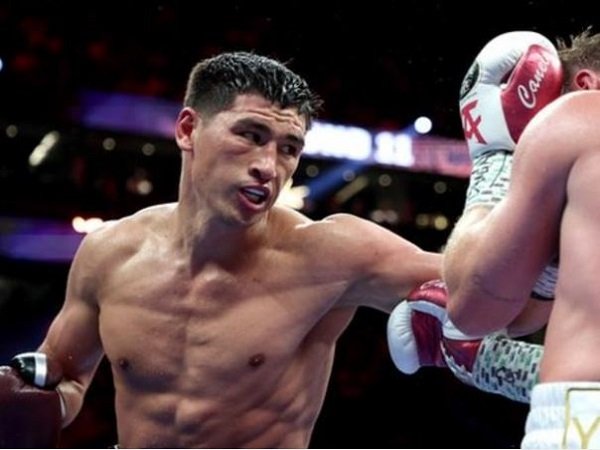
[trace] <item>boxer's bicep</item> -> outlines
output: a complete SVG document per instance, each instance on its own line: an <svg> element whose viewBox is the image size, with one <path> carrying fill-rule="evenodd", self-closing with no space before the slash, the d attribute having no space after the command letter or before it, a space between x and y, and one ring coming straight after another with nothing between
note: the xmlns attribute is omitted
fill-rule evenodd
<svg viewBox="0 0 600 450"><path fill-rule="evenodd" d="M344 304L356 306L368 306L388 312L415 287L426 281L440 277L441 269L441 254L427 252L398 235L371 222L361 221L356 227L357 245L352 253L351 258L358 267L356 278L349 288L342 300Z"/></svg>
<svg viewBox="0 0 600 450"><path fill-rule="evenodd" d="M103 351L99 333L99 310L95 295L97 281L93 272L93 264L89 263L93 256L93 245L84 241L77 253L70 270L64 304L59 313L54 319L44 340L39 349L53 359L59 362L64 373L64 378L58 388L67 409L65 419L66 423L70 422L79 410L83 401L83 397L90 383L103 355Z"/></svg>
<svg viewBox="0 0 600 450"><path fill-rule="evenodd" d="M78 299L71 298L52 322L47 335L39 350L57 359L61 365L66 377L87 385L92 376L96 366L103 354L98 328L98 310L91 305Z"/></svg>
<svg viewBox="0 0 600 450"><path fill-rule="evenodd" d="M427 252L398 236L394 235L394 239L387 239L381 242L380 250L377 255L373 255L371 263L367 271L367 276L364 280L365 292L363 299L363 305L377 308L389 312L416 287L427 281L439 278L441 274L441 255L437 253Z"/></svg>

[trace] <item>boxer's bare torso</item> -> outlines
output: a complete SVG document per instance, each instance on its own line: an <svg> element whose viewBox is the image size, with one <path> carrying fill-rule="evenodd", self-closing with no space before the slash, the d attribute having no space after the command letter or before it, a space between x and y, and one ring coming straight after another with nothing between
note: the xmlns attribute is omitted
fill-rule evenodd
<svg viewBox="0 0 600 450"><path fill-rule="evenodd" d="M302 224L296 214L284 214L268 241L223 263L208 261L191 270L187 259L170 239L168 229L169 213L154 209L115 227L116 239L106 239L114 244L116 257L110 257L110 272L105 278L98 301L100 309L100 336L113 370L116 386L120 444L129 447L306 447L318 412L322 403L331 366L335 341L352 316L355 308L333 308L349 287L350 272L327 246L325 224Z"/></svg>
<svg viewBox="0 0 600 450"><path fill-rule="evenodd" d="M597 248L600 243L600 185L597 181L600 173L600 132L593 118L600 117L600 92L596 91L578 92L558 108L552 123L557 129L557 135L563 134L564 138L556 143L557 148L552 150L552 158L557 160L556 164L565 167L553 189L562 193L565 202L560 224L560 265L556 296L545 337L545 348L540 377L542 381L600 381L600 360L594 356L600 342L600 300L598 296L598 275L600 271L600 253ZM579 131L575 137L572 130Z"/></svg>
<svg viewBox="0 0 600 450"><path fill-rule="evenodd" d="M189 256L170 232L175 209L172 204L152 208L108 226L88 239L81 255L87 259L77 278L95 278L85 296L98 308L99 338L91 326L87 332L76 326L62 329L62 339L79 342L81 354L96 354L100 344L111 364L115 382L119 443L123 447L285 447L307 447L326 390L337 340L361 302L387 310L416 283L418 271L424 277L436 275L439 255L423 253L401 239L395 249L387 248L394 260L383 254L381 244L366 233L374 225L344 214L315 223L288 209L274 207L269 217L269 227L260 239L239 247L239 253L230 259L190 264ZM210 247L220 242L205 243Z"/></svg>
<svg viewBox="0 0 600 450"><path fill-rule="evenodd" d="M600 304L597 293L600 258L597 245L600 241L600 186L597 181L600 170L600 131L594 118L600 117L600 90L587 90L565 94L544 109L529 123L517 146L510 190L506 198L481 222L479 247L469 271L467 265L456 264L456 270L463 273L466 296L457 296L453 306L461 308L449 312L457 325L474 334L485 334L506 326L509 320L521 310L534 281L543 268L555 255L559 255L559 269L555 300L551 303L552 309L544 340L544 354L540 369L541 382L576 381L600 381L600 361L594 356L600 342Z"/></svg>

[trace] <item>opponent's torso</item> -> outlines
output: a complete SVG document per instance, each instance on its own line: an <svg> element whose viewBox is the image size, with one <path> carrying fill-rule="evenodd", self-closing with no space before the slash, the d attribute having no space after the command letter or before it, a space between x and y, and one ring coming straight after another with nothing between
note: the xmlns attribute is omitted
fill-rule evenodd
<svg viewBox="0 0 600 450"><path fill-rule="evenodd" d="M323 399L332 361L335 340L350 320L353 310L330 309L346 287L343 275L314 269L314 257L308 257L295 246L267 247L249 254L241 254L237 262L226 267L208 263L192 274L187 262L171 251L159 237L149 234L138 248L121 261L106 281L99 298L101 338L115 377L120 445L136 447L306 447Z"/></svg>
<svg viewBox="0 0 600 450"><path fill-rule="evenodd" d="M541 370L541 381L600 381L600 360L596 356L600 343L600 247L600 185L597 181L600 174L600 151L590 146L590 151L580 156L570 170L567 186L567 200L562 219L560 235L560 270L555 299L546 334L544 357ZM600 144L600 132L596 140Z"/></svg>

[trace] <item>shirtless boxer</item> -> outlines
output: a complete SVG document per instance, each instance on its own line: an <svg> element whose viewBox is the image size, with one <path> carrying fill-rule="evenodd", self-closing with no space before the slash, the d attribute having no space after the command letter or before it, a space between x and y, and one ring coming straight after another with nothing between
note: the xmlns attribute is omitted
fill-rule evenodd
<svg viewBox="0 0 600 450"><path fill-rule="evenodd" d="M27 387L20 378L43 385L59 381L55 390L38 390L41 406L9 430L4 429L5 419L0 420L0 443L16 446L24 439L31 446L53 444L35 437L42 413L45 426L58 416L65 427L78 414L87 388L104 353L111 364L116 390L116 408L119 443L121 447L262 447L306 448L323 401L332 366L336 341L361 304L388 311L415 286L440 275L441 255L427 252L371 222L341 213L317 222L273 203L297 167L305 138L319 103L303 79L272 59L245 53L226 53L199 63L191 73L183 107L176 121L176 140L183 157L178 203L153 206L109 224L85 237L74 259L69 276L65 302L36 355L16 358L16 369L3 368L0 377L0 402L18 405ZM0 409L2 416L11 416L18 408Z"/></svg>
<svg viewBox="0 0 600 450"><path fill-rule="evenodd" d="M572 39L569 46L559 42L559 53L564 71L563 95L539 112L528 124L516 145L509 188L504 197L490 212L484 212L475 220L467 217L459 222L448 243L444 264L444 275L450 295L448 307L449 318L461 331L476 335L491 333L507 327L521 311L540 274L552 261L559 260L555 297L546 331L538 384L534 388L522 448L600 448L600 361L596 353L600 337L600 300L597 293L600 264L600 189L597 182L600 171L600 35L592 35L587 31ZM510 124L515 118L508 113L496 109L495 122ZM509 141L495 148L511 149Z"/></svg>
<svg viewBox="0 0 600 450"><path fill-rule="evenodd" d="M473 161L473 165L464 213L458 225L457 230L484 217L505 194L509 183L513 148L523 128L540 109L559 96L563 85L562 65L556 48L547 38L535 32L511 32L497 36L484 46L466 76L462 86L460 103L465 135ZM511 322L503 332L491 334L482 338L483 334L466 335L458 330L448 318L446 310L447 294L444 283L440 281L427 283L414 290L391 314L388 324L388 337L391 354L396 365L403 373L412 373L422 366L433 365L448 367L463 381L487 392L496 393L521 402L529 402L532 388L538 380L538 366L543 350L542 346L508 338L529 334L543 326L546 322L552 302L544 301L553 297L553 281L554 267L550 267L532 290L532 299L515 320ZM457 264L461 258L463 254L457 254Z"/></svg>
<svg viewBox="0 0 600 450"><path fill-rule="evenodd" d="M566 95L544 110L530 125L518 147L512 186L507 196L514 149L520 134L509 134L509 130L521 130L531 117L526 114L517 114L510 103L510 90L526 71L530 47L536 40L553 53L551 43L538 35L520 32L501 35L484 47L475 66L488 73L500 68L515 70L507 85L501 89L485 76L466 76L461 103L465 133L474 160L465 213L454 230L446 250L445 275L452 293L448 318L446 286L442 281L427 283L413 291L406 301L397 306L390 317L388 333L392 355L400 370L410 373L425 365L449 366L462 380L484 390L531 403L532 409L528 417L522 448L598 448L600 444L599 382L600 372L593 350L598 334L594 321L597 309L593 289L598 260L594 252L596 194L592 179L597 169L597 149L600 137L592 121L600 112L598 107L600 92L574 92L600 90L600 37L587 31L572 39L570 46L559 40L558 54L565 77L560 89ZM559 273L556 301L546 333L544 358L541 346L512 340L506 337L507 331L522 334L543 320L543 306L531 317L531 301L524 307L530 288L535 299L553 299ZM557 77L540 78L539 71L533 70L536 93L551 101ZM472 116L470 107L475 99L479 104ZM451 319L471 335L466 335L458 330ZM475 337L504 329L480 339ZM490 215L493 206L499 202L500 206ZM482 131L471 128L481 123ZM560 273L556 263L560 254ZM555 304L549 301L546 310ZM534 387L539 378L543 383Z"/></svg>

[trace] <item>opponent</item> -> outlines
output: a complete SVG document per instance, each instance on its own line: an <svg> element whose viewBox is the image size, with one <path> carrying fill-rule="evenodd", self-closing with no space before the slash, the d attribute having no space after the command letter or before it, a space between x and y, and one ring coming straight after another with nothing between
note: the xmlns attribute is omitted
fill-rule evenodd
<svg viewBox="0 0 600 450"><path fill-rule="evenodd" d="M600 366L595 351L600 335L597 325L600 308L595 292L598 287L596 274L600 268L600 258L595 250L600 238L598 228L599 192L594 182L600 170L600 132L595 123L600 113L600 35L592 35L587 31L573 38L570 45L559 41L559 54L564 72L563 95L542 109L527 125L514 150L515 157L510 174L510 186L505 193L492 182L490 189L505 196L492 210L469 214L458 223L450 239L445 253L444 274L450 294L448 318L465 333L480 336L506 328L524 310L526 302L544 268L559 260L555 298L546 332L545 347L539 371L540 384L536 385L531 396L531 407L522 448L596 448L600 446L599 420ZM510 124L516 116L503 108L493 108L496 113L492 118L483 115L491 110L479 110L472 123L489 120ZM499 150L511 149L514 140L507 140L505 134L495 134ZM498 180L503 174L503 167L490 167L494 172L491 180ZM499 160L511 162L500 153Z"/></svg>
<svg viewBox="0 0 600 450"><path fill-rule="evenodd" d="M224 53L199 63L191 73L182 109L176 121L175 137L183 158L178 203L153 206L110 224L84 238L70 269L65 302L34 358L18 355L14 368L0 373L0 442L16 447L25 442L32 446L53 446L56 432L38 433L39 427L70 423L80 410L85 393L104 353L110 361L115 383L119 445L124 447L307 448L326 390L337 340L360 304L388 311L415 286L440 275L441 255L427 252L371 222L347 215L336 215L317 222L275 203L278 194L297 168L305 137L320 103L303 79L275 60L249 53ZM17 413L23 403L37 401L40 406L15 420Z"/></svg>
<svg viewBox="0 0 600 450"><path fill-rule="evenodd" d="M600 199L595 180L600 172L600 132L595 123L600 114L600 35L592 35L587 31L572 39L571 46L559 43L559 53L565 73L564 94L541 111L526 127L516 146L510 186L505 198L480 222L460 224L449 240L445 262L445 277L450 294L449 317L459 328L469 333L487 333L505 327L523 309L524 301L543 268L556 259L560 260L555 298L547 327L538 385L534 389L523 443L523 448L584 448L600 446L600 434L597 429L600 418L600 363L595 353L600 334L597 324L600 308L596 293L598 287L597 276L600 260L595 248L600 242L597 213Z"/></svg>
<svg viewBox="0 0 600 450"><path fill-rule="evenodd" d="M532 32L509 32L492 39L477 56L463 82L460 105L465 135L473 161L472 170L464 213L453 236L461 229L473 230L467 224L475 224L482 218L505 196L509 182L513 148L527 122L542 108L560 95L563 82L562 65L557 51L552 43L542 35ZM447 292L444 283L440 280L429 282L416 289L393 311L388 323L388 339L392 357L397 367L405 373L412 373L424 365L448 366L460 380L487 392L497 393L517 401L529 402L531 391L538 379L538 367L543 347L509 338L530 334L545 325L552 302L539 300L552 298L555 268L550 266L533 289L531 300L517 318L507 325L507 329L484 337L484 333L467 335L458 330L448 318L446 310Z"/></svg>

